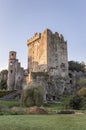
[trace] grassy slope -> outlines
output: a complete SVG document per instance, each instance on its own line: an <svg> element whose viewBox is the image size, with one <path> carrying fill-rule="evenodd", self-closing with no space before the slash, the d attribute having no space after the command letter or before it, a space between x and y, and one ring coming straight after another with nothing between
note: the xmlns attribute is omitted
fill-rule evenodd
<svg viewBox="0 0 86 130"><path fill-rule="evenodd" d="M0 130L20 130L18 129L23 130L86 130L86 115L84 114L80 115L21 115L17 116L19 115L11 116L13 115L9 116L0 116Z"/></svg>

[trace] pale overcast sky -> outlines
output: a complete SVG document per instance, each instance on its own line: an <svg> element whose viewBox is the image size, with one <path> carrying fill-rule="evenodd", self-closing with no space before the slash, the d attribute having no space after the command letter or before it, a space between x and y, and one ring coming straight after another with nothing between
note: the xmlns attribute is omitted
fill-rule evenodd
<svg viewBox="0 0 86 130"><path fill-rule="evenodd" d="M17 53L17 57L21 63L22 67L27 68L27 47L26 43L29 38L33 36L35 32L42 32L47 28L48 28L54 32L59 32L59 33L64 35L65 40L67 40L68 46L68 60L82 61L86 61L86 12L86 0L0 0L0 70L2 69L6 69L8 65L9 50L10 51L16 51Z"/></svg>

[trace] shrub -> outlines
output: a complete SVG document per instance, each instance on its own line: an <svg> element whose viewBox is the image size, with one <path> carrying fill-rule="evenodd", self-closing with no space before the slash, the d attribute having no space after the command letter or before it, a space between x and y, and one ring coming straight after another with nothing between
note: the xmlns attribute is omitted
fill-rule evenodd
<svg viewBox="0 0 86 130"><path fill-rule="evenodd" d="M7 89L7 80L1 80L0 83L0 89L3 89L1 90L6 89Z"/></svg>
<svg viewBox="0 0 86 130"><path fill-rule="evenodd" d="M86 88L82 88L76 93L80 96L86 97Z"/></svg>
<svg viewBox="0 0 86 130"><path fill-rule="evenodd" d="M82 89L78 90L77 94L83 98L83 109L86 109L86 88L80 88Z"/></svg>
<svg viewBox="0 0 86 130"><path fill-rule="evenodd" d="M43 98L41 90L41 86L37 86L35 87L31 86L29 87L23 91L22 95L22 99L20 100L22 100L22 104L25 106L41 106L43 102Z"/></svg>
<svg viewBox="0 0 86 130"><path fill-rule="evenodd" d="M83 107L83 98L81 96L77 95L76 95L70 100L69 104L71 108L75 109L79 109Z"/></svg>

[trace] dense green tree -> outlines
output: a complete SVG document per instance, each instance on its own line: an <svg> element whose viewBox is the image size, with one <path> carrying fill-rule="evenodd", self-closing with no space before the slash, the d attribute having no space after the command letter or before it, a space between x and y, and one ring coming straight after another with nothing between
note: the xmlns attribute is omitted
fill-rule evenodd
<svg viewBox="0 0 86 130"><path fill-rule="evenodd" d="M3 89L1 90L6 89L7 89L7 80L4 80L4 79L0 81L0 89Z"/></svg>
<svg viewBox="0 0 86 130"><path fill-rule="evenodd" d="M80 71L84 72L85 70L85 66L84 62L82 63L83 62L80 63L76 61L69 61L69 70L75 71L79 72Z"/></svg>
<svg viewBox="0 0 86 130"><path fill-rule="evenodd" d="M0 72L0 73L4 74L8 74L8 70L5 69Z"/></svg>
<svg viewBox="0 0 86 130"><path fill-rule="evenodd" d="M5 69L1 71L0 74L0 89L7 89L7 80L8 70Z"/></svg>

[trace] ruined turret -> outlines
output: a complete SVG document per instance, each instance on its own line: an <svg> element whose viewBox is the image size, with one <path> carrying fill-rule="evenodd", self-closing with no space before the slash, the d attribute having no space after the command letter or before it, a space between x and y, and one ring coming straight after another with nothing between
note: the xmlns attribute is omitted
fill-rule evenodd
<svg viewBox="0 0 86 130"><path fill-rule="evenodd" d="M7 79L8 90L13 90L18 89L16 90L22 89L22 84L24 77L24 70L25 69L21 68L20 62L19 64L18 59L16 59L16 52L14 51L10 51L9 54L9 58L8 71L8 81Z"/></svg>
<svg viewBox="0 0 86 130"><path fill-rule="evenodd" d="M8 71L8 79L7 84L8 86L8 90L13 90L15 85L15 68L16 56L16 52L12 51L10 52L9 53L9 58Z"/></svg>

